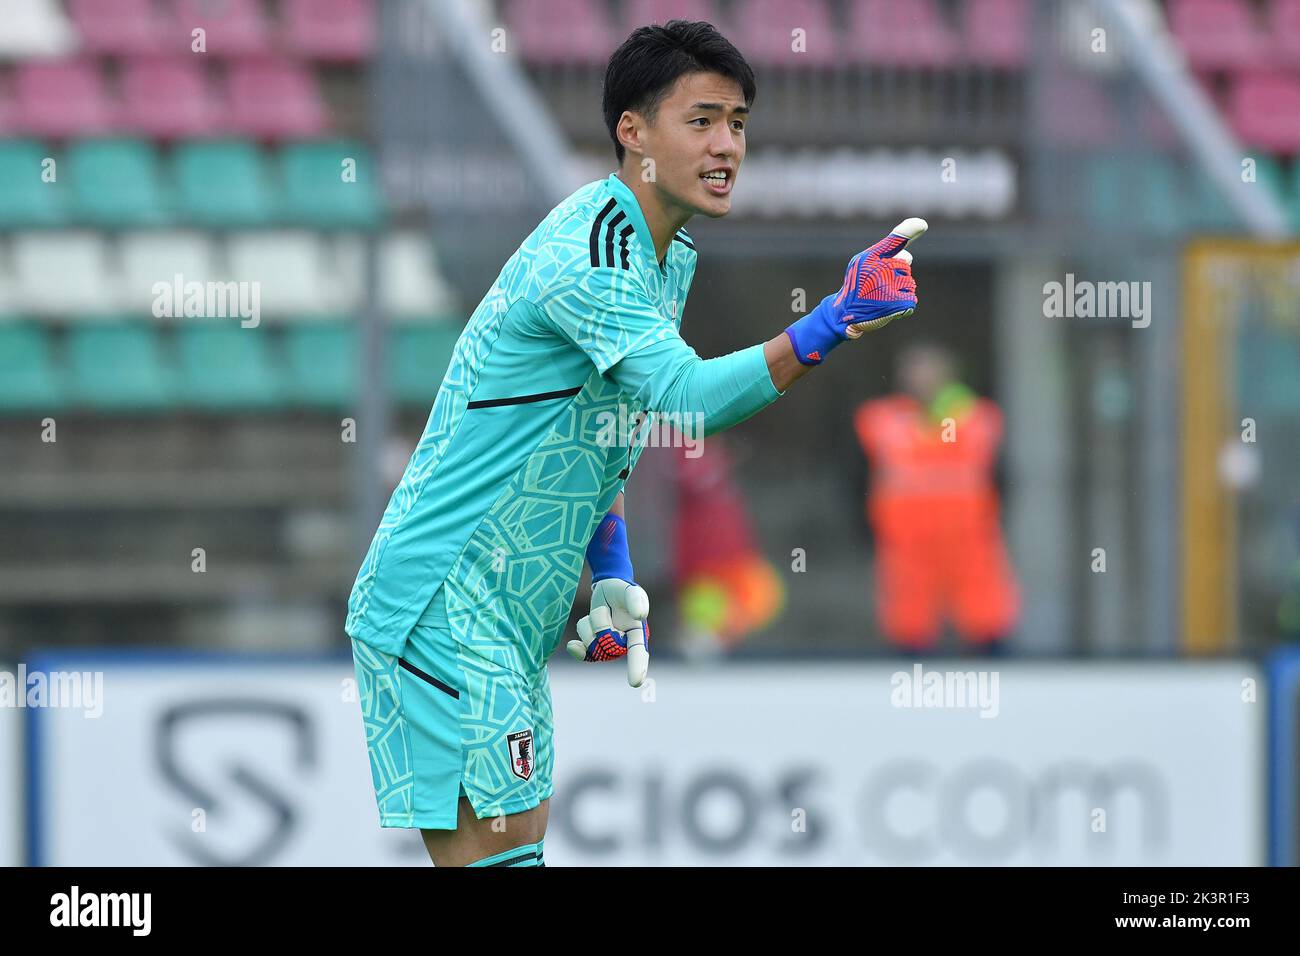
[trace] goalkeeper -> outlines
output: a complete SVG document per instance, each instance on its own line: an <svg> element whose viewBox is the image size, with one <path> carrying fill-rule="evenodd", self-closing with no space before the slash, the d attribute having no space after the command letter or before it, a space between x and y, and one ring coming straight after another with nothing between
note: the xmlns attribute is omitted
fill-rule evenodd
<svg viewBox="0 0 1300 956"><path fill-rule="evenodd" d="M913 312L917 302L906 245L927 227L910 218L851 260L838 289L769 341L705 361L680 336L681 314L696 270L696 245L683 227L694 215L725 216L746 150L745 124L756 93L753 72L738 51L708 23L676 22L638 29L613 53L605 74L603 110L619 166L609 177L584 186L557 206L523 242L475 310L454 349L425 429L377 530L350 594L346 630L351 637L381 826L419 828L435 865L541 866L552 777L552 720L546 661L562 640L586 558L592 570L591 608L566 646L583 660L623 660L632 687L644 681L649 663L649 597L635 582L623 516L623 485L640 456L641 442L608 441L608 424L651 412L690 416L710 434L742 422L775 400L844 342Z"/></svg>

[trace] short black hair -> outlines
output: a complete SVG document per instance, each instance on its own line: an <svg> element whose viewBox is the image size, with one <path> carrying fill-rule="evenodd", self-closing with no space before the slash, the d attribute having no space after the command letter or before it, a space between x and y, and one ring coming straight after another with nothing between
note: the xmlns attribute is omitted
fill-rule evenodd
<svg viewBox="0 0 1300 956"><path fill-rule="evenodd" d="M602 111L621 166L626 152L617 137L617 124L624 111L639 111L653 124L659 106L682 75L698 72L716 73L737 81L747 106L751 106L757 92L752 69L738 50L708 22L673 20L665 24L640 27L631 34L610 57L604 77Z"/></svg>

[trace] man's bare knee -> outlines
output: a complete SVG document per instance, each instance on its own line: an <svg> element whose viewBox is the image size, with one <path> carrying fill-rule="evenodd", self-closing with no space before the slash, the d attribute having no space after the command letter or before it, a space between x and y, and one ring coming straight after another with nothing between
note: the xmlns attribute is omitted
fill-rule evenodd
<svg viewBox="0 0 1300 956"><path fill-rule="evenodd" d="M455 830L421 830L425 845L435 866L463 866L516 847L540 842L544 837L548 816L549 800L543 802L536 808L515 814L477 818L468 799L463 797L459 800L457 826Z"/></svg>

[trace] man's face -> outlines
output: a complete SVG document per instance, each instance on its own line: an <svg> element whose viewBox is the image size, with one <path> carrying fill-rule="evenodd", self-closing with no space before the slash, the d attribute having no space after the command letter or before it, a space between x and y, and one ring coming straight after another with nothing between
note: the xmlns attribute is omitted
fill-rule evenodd
<svg viewBox="0 0 1300 956"><path fill-rule="evenodd" d="M665 205L674 206L692 215L699 213L716 219L729 213L731 206L731 195L746 148L745 135L748 113L738 82L714 73L692 73L681 76L670 93L661 103L653 125L640 124L643 156L632 156L632 174L644 176L641 159L654 159L654 184Z"/></svg>

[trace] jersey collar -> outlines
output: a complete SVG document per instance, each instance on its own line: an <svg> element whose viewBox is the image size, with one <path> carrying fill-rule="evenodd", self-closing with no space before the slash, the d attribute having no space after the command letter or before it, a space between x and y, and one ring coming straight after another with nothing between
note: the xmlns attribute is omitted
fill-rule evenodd
<svg viewBox="0 0 1300 956"><path fill-rule="evenodd" d="M653 239L639 203L631 189L619 177L616 173L611 173L605 182L618 207L625 215L634 228L634 233L639 241L640 253L646 266L655 274L659 274L660 270L659 263L655 256L655 249ZM668 257L666 254L665 269Z"/></svg>

